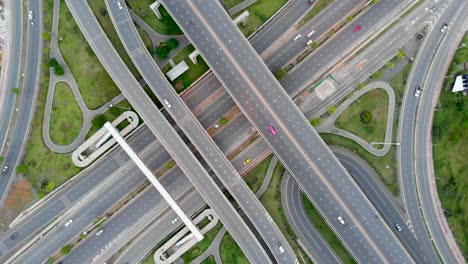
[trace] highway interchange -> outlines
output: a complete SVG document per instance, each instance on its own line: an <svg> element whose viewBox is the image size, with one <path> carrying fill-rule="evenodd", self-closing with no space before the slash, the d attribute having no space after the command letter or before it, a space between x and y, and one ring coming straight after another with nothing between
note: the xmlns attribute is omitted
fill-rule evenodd
<svg viewBox="0 0 468 264"><path fill-rule="evenodd" d="M209 109L207 111L203 110L203 112L200 112L200 121L204 127L207 127L214 123L219 118L217 118L209 113L211 113L216 112L212 110L217 108L207 108ZM246 123L245 117L239 117L235 119L235 124L236 126L233 125L233 127L241 127L240 131L245 131L240 135L244 136L251 135L252 129L248 126L240 126L237 124L241 124ZM221 149L226 153L230 153L227 149L231 150L235 149L235 145L233 148L232 143L225 144L227 143L221 143L221 141L217 140L215 135L215 140L217 144L219 144ZM231 104L223 104L223 102L230 101L225 92L220 98L224 99L222 100L217 100L221 102L218 105L219 108L222 105L227 105L229 106ZM145 139L147 143L154 141L154 138L149 135L145 137ZM211 77L211 79L207 78L202 81L207 82L211 80L213 83L217 83L216 82L215 78ZM192 110L195 114L195 109L191 107L190 100L186 100L187 104ZM188 96L188 99L193 99L191 100L197 101L197 99L194 99L195 95L193 96ZM215 85L211 85L212 88L220 89L221 87ZM239 158L237 162L240 165L243 159ZM179 177L183 178L183 174L180 170L179 173ZM158 164L164 164L161 158L161 162L158 162ZM240 166L237 166L236 166L236 168L238 171ZM225 107L227 111L231 108ZM163 153L166 154L166 161L168 156L167 153ZM79 227L76 228L79 234ZM151 196L147 196L148 198L146 199L150 199ZM189 92L193 91L198 91L193 89ZM200 102L201 101L199 97L198 102ZM194 106L198 106L197 104L193 104ZM202 114L205 118L201 118ZM145 178L140 178L141 181ZM102 173L98 173L98 175L101 174L102 176ZM141 144L142 147L145 144ZM243 157L247 157L249 155L247 155ZM87 177L86 179L87 179L91 177ZM133 185L129 184L131 185L129 186L135 186ZM384 2L386 1L382 1L380 2ZM112 165L116 166L116 164ZM222 133L223 131L219 132ZM119 175L118 173L115 174ZM148 134L147 131L146 134ZM136 139L135 142L137 142ZM195 88L197 87L192 87ZM223 141L226 142L228 141ZM100 170L95 170L98 171Z"/></svg>

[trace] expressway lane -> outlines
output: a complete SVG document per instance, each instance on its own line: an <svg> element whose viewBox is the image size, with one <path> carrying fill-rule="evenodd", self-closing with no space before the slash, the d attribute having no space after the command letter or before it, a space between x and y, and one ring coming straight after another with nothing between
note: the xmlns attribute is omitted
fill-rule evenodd
<svg viewBox="0 0 468 264"><path fill-rule="evenodd" d="M271 70L273 72L285 66L300 54L311 47L306 43L310 40L315 41L321 36L327 33L340 19L344 19L351 11L361 5L368 1L357 0L338 1L333 2L332 4L322 11L315 17L299 30L293 30L287 37L282 45L277 48L276 47L275 56L271 56L266 59L265 62ZM302 37L295 41L294 42L293 37L298 35L300 33ZM309 37L307 35L312 32L316 32Z"/></svg>
<svg viewBox="0 0 468 264"><path fill-rule="evenodd" d="M110 175L125 163L123 161L128 159L116 151L108 154L108 158L103 159L73 179L73 183L58 194L58 197L63 197L52 203L48 202L38 210L29 214L28 221L14 228L11 232L17 230L22 234L28 234L33 233L42 227L52 219L62 212L60 208L66 209L62 201L70 201L74 203L86 194L92 186L96 186ZM214 136L215 141L222 149L226 147L225 154L228 148L233 149L238 145L245 140L246 136L253 133L251 126L243 115L241 115L224 127L222 132ZM188 106L192 109L201 104L206 97L217 89L222 89L219 82L213 74L208 74L206 78L200 80L199 85L196 85L182 95ZM225 103L221 103L217 100L210 105L207 111L219 116L213 116L201 113L199 119L202 124L206 127L211 124L221 116L224 110L217 111L216 109L225 109L228 102L236 105L229 97ZM139 148L143 149L144 146L156 140L145 125L141 131L136 133L134 137L134 148ZM261 139L251 145L250 149L267 148L266 144ZM252 38L252 43L255 48L263 43L263 39ZM235 161L240 164L248 157L257 157L255 153L251 155L244 155L245 158ZM7 249L0 247L0 255L2 255L8 250L13 250L14 246ZM9 234L1 240L4 241L9 240ZM316 61L321 61L319 57L312 55ZM267 30L269 26L268 24L263 30ZM252 164L258 160L253 159ZM25 236L20 236L21 241Z"/></svg>
<svg viewBox="0 0 468 264"><path fill-rule="evenodd" d="M25 218L8 231L0 242L0 258L10 255L18 246L22 246L31 237L66 210L67 206L74 204L84 197L114 172L118 172L120 168L128 165L128 157L118 149L111 152L68 182L51 197L44 197L45 201L31 211L28 207ZM215 76L210 73L191 89L185 92L182 97L187 104L193 111L205 128L218 121L221 114L235 105ZM243 115L239 115L227 125L223 127L221 131L216 133L213 138L220 148L227 154L239 146L247 138L254 133L250 124ZM271 28L282 28L293 27L294 22L301 17L307 11L300 2L305 0L292 0L293 5L288 5L282 12L288 12L287 16L277 16L261 30L256 34L252 41L255 48L270 42L264 39L280 33ZM145 125L131 137L128 141L137 152L143 151L144 147L158 143L147 127ZM224 91L223 100L210 101L207 109L197 114L195 108L204 103L209 96L216 88ZM244 159L234 161L240 164L248 157L257 157L254 150L259 148L263 150L267 148L265 144L255 144L248 148L254 151L251 155L245 155ZM10 234L16 231L22 235L12 243L9 240ZM270 32L260 37L262 31ZM250 164L258 162L255 158ZM294 16L296 20L290 20Z"/></svg>
<svg viewBox="0 0 468 264"><path fill-rule="evenodd" d="M236 27L217 2L199 1L161 1L165 7L203 56L213 71L222 81L230 94L257 129L258 133L264 137L277 156L315 204L349 249L357 260L370 263L391 262L412 263L411 258L388 228L377 215L375 210L307 121ZM341 215L350 223L344 227L335 219ZM269 125L277 128L278 132L266 132ZM309 177L314 174L318 177Z"/></svg>
<svg viewBox="0 0 468 264"><path fill-rule="evenodd" d="M7 55L8 59L3 60L3 64L8 61L8 65L3 65L2 70L2 74L6 74L6 76L2 76L5 86L1 88L3 95L1 96L0 103L2 109L0 109L0 154L3 152L11 120L13 113L16 96L11 90L11 88L19 86L22 47L23 43L23 10L21 1L9 1L7 5L9 5L9 21L7 21L11 38L6 40L8 47L4 47L3 56ZM0 185L4 186L1 182Z"/></svg>
<svg viewBox="0 0 468 264"><path fill-rule="evenodd" d="M157 108L133 76L109 41L86 1L87 0L75 1L70 0L66 2L73 16L90 45L101 62L123 93L164 147L174 159L184 173L215 212L250 260L254 262L269 263L270 259L254 235L221 191L217 188L216 184L202 165Z"/></svg>
<svg viewBox="0 0 468 264"><path fill-rule="evenodd" d="M448 32L445 34L438 32L433 32L437 35L443 35L440 43L435 52L432 53L433 57L430 66L421 76L423 91L416 108L416 114L415 118L406 122L413 122L412 130L401 136L410 136L413 143L413 159L414 172L419 199L425 222L432 239L442 259L446 263L464 263L464 258L454 239L440 204L437 192L433 168L432 151L432 130L427 128L432 128L433 117L434 111L438 101L438 95L442 87L444 78L454 53L457 47L456 45L462 38L468 28L468 20L466 16L462 11L468 9L468 3L465 1L455 1L453 4L455 10L448 10L441 22L447 22L449 26ZM439 31L437 25L434 30Z"/></svg>
<svg viewBox="0 0 468 264"><path fill-rule="evenodd" d="M335 251L330 246L310 220L302 205L302 193L293 179L287 171L284 172L281 184L281 198L284 211L289 224L304 245L306 251L314 263L342 263L341 259L337 256Z"/></svg>
<svg viewBox="0 0 468 264"><path fill-rule="evenodd" d="M417 108L420 98L414 95L416 88L420 85L423 89L425 77L432 63L433 56L445 34L440 31L440 27L447 21L451 20L459 10L459 6L462 1L455 0L443 3L447 7L440 18L426 37L416 56L413 67L408 78L401 111L397 139L400 143L400 147L397 150L397 158L399 163L398 170L403 198L411 225L413 226L415 235L425 248L433 250L424 253L432 259L438 259L437 253L433 249L432 239L427 229L424 217L421 211L421 202L418 196L419 192L424 191L418 189L417 183L419 180L415 174L414 161L414 127L416 120ZM449 250L438 251L444 263L456 263L455 255ZM425 201L427 205L430 201Z"/></svg>
<svg viewBox="0 0 468 264"><path fill-rule="evenodd" d="M27 34L27 42L24 71L25 71L22 87L20 87L20 97L18 109L16 115L16 121L7 153L4 159L3 165L7 165L11 168L5 173L1 173L0 182L0 205L3 203L7 195L11 184L15 175L15 169L21 160L21 155L24 149L27 138L29 134L30 121L33 115L36 96L39 89L39 79L42 50L41 28L42 22L42 1L27 0L27 5L28 9L33 11L34 16L33 20L35 25L31 25L28 19ZM6 109L5 114L10 110ZM11 106L13 111L14 105ZM18 12L22 12L21 8ZM18 26L22 27L22 23ZM12 75L16 72L11 72ZM19 36L21 39L23 36Z"/></svg>
<svg viewBox="0 0 468 264"><path fill-rule="evenodd" d="M106 4L109 14L119 36L133 62L159 101L166 102L166 109L174 120L211 168L214 173L223 184L253 224L263 240L268 246L271 253L279 263L298 263L294 252L274 221L260 202L212 139L190 110L176 92L161 71L147 50L134 25L127 8L119 8L116 2L107 0ZM281 251L278 245L282 245Z"/></svg>

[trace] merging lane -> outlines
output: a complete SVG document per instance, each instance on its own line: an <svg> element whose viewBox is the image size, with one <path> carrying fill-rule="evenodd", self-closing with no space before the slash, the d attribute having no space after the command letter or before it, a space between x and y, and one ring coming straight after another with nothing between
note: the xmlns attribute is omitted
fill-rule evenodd
<svg viewBox="0 0 468 264"><path fill-rule="evenodd" d="M269 263L270 259L265 251L248 227L221 191L217 188L216 184L191 151L148 96L128 69L106 36L86 1L67 0L66 2L73 16L90 45L103 65L129 101L141 116L149 128L156 136L164 147L174 159L184 173L194 185L210 206L217 214L225 226L251 261L261 263Z"/></svg>
<svg viewBox="0 0 468 264"><path fill-rule="evenodd" d="M232 165L183 101L178 95L165 77L148 52L134 25L127 8L119 8L116 2L107 0L106 5L113 23L121 40L134 64L159 100L166 103L166 109L181 129L212 169L213 171L236 201L247 216L268 246L270 251L279 263L293 263L297 262L295 254L286 239L268 213ZM279 244L282 245L282 250L279 249Z"/></svg>
<svg viewBox="0 0 468 264"><path fill-rule="evenodd" d="M358 261L369 263L393 262L412 263L411 259L407 253L372 206L307 121L269 71L249 44L217 2L201 1L161 1L166 8L203 56L239 106L290 172L308 196L313 201ZM349 222L345 227L335 219L341 215ZM269 134L267 128L272 127Z"/></svg>

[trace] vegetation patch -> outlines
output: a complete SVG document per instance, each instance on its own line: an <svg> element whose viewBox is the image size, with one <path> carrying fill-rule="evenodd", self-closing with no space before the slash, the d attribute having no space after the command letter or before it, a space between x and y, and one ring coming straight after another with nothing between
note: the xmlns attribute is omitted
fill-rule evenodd
<svg viewBox="0 0 468 264"><path fill-rule="evenodd" d="M468 148L465 146L468 141L468 99L460 93L453 93L449 90L453 87L454 77L460 74L468 74L463 68L463 63L468 62L468 46L457 50L447 75L453 77L446 79L444 84L445 90L441 92L438 105L434 117L434 121L432 130L433 142L433 158L438 194L448 222L456 241L465 258L468 258L468 204L466 201L468 186L468 180L467 176L468 166L466 160L468 153ZM468 43L468 37L465 37L461 43Z"/></svg>
<svg viewBox="0 0 468 264"><path fill-rule="evenodd" d="M378 142L384 140L387 123L388 105L388 96L385 90L381 89L373 89L360 97L349 106L339 117L336 121L336 126L341 129L352 132L363 139L369 142L377 141Z"/></svg>
<svg viewBox="0 0 468 264"><path fill-rule="evenodd" d="M157 32L166 35L179 35L183 34L183 33L176 23L165 9L161 5L159 8L162 18L161 20L157 19L156 14L151 10L150 5L156 1L153 0L127 0L126 3L135 13L149 25Z"/></svg>
<svg viewBox="0 0 468 264"><path fill-rule="evenodd" d="M240 26L239 28L245 36L249 36L258 28L262 25L274 14L288 1L286 0L277 0L273 1L269 0L259 0L244 10L246 10L249 12L248 22L246 27ZM239 15L242 14L243 10L237 14Z"/></svg>
<svg viewBox="0 0 468 264"><path fill-rule="evenodd" d="M251 190L255 193L259 189L263 182L265 177L272 157L271 156L261 162L254 168L243 177L244 180Z"/></svg>
<svg viewBox="0 0 468 264"><path fill-rule="evenodd" d="M324 9L331 4L334 0L318 0L315 4L315 5L304 17L297 25L297 27L301 27L311 20L317 15Z"/></svg>
<svg viewBox="0 0 468 264"><path fill-rule="evenodd" d="M249 264L250 263L245 255L241 249L236 242L228 232L226 232L226 233L221 241L220 248L220 255L223 263Z"/></svg>
<svg viewBox="0 0 468 264"><path fill-rule="evenodd" d="M92 121L92 125L90 129L87 134L86 138L89 138L101 128L102 128L107 121L111 122L114 120L123 113L127 111L135 111L127 100L125 100L115 105L108 110L102 114L95 117Z"/></svg>
<svg viewBox="0 0 468 264"><path fill-rule="evenodd" d="M51 140L55 143L61 145L67 145L73 142L73 141L80 133L83 123L83 118L81 110L70 87L64 82L60 82L56 84L51 113L49 131Z"/></svg>
<svg viewBox="0 0 468 264"><path fill-rule="evenodd" d="M189 69L180 76L173 81L172 84L175 89L179 93L183 91L188 88L191 84L199 78L206 72L209 70L209 67L200 55L197 58L198 63L194 64L189 58L188 60L188 55L196 49L191 45L190 45L183 49L176 55L173 58L174 63L178 64L184 59L189 67ZM166 64L162 69L164 73L168 72L171 68L170 64Z"/></svg>
<svg viewBox="0 0 468 264"><path fill-rule="evenodd" d="M193 260L200 256L204 252L208 249L214 239L223 226L219 221L218 224L205 234L203 240L202 240L196 244L188 251L181 256L181 258L185 261L183 262L187 264L189 263Z"/></svg>
<svg viewBox="0 0 468 264"><path fill-rule="evenodd" d="M76 80L81 93L85 102L89 108L96 109L119 94L119 90L98 59L84 37L64 1L62 0L61 3L59 25L59 47L66 62ZM111 38L111 40L116 47L121 46L120 40ZM99 3L103 4L103 1L90 1L90 5L95 8ZM102 16L98 13L98 20L102 20ZM108 30L113 25L109 25L104 29Z"/></svg>
<svg viewBox="0 0 468 264"><path fill-rule="evenodd" d="M356 263L349 253L347 251L340 240L333 232L327 224L323 218L304 194L302 195L303 201L303 205L307 214L309 218L313 224L325 239L335 252L338 256L345 264L352 263Z"/></svg>

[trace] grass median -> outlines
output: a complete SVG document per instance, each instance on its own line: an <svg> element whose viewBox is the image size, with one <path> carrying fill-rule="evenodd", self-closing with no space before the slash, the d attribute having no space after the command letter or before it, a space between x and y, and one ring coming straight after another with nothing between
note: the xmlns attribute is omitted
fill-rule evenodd
<svg viewBox="0 0 468 264"><path fill-rule="evenodd" d="M129 7L143 20L149 25L157 32L164 35L179 35L183 34L181 30L165 9L164 7L160 6L159 9L162 17L161 21L157 18L155 13L151 10L150 5L156 1L152 0L127 0L126 2Z"/></svg>
<svg viewBox="0 0 468 264"><path fill-rule="evenodd" d="M64 82L60 82L56 84L51 113L49 131L51 140L56 144L61 145L67 145L73 142L73 141L80 133L83 123L83 116L80 108L69 85Z"/></svg>
<svg viewBox="0 0 468 264"><path fill-rule="evenodd" d="M388 96L385 90L381 89L374 89L364 94L351 104L338 118L335 123L337 127L353 133L368 142L380 142L384 141L387 123L388 107ZM370 113L370 122L365 122L368 120L361 120L364 113ZM381 145L375 147L379 148L384 147Z"/></svg>
<svg viewBox="0 0 468 264"><path fill-rule="evenodd" d="M273 15L285 4L287 3L287 0L274 0L276 1L268 0L259 0L247 8L246 9L249 13L248 21L246 27L241 26L240 24L239 28L245 36L249 36L258 28L262 25ZM239 12L238 15L242 14L243 11Z"/></svg>

